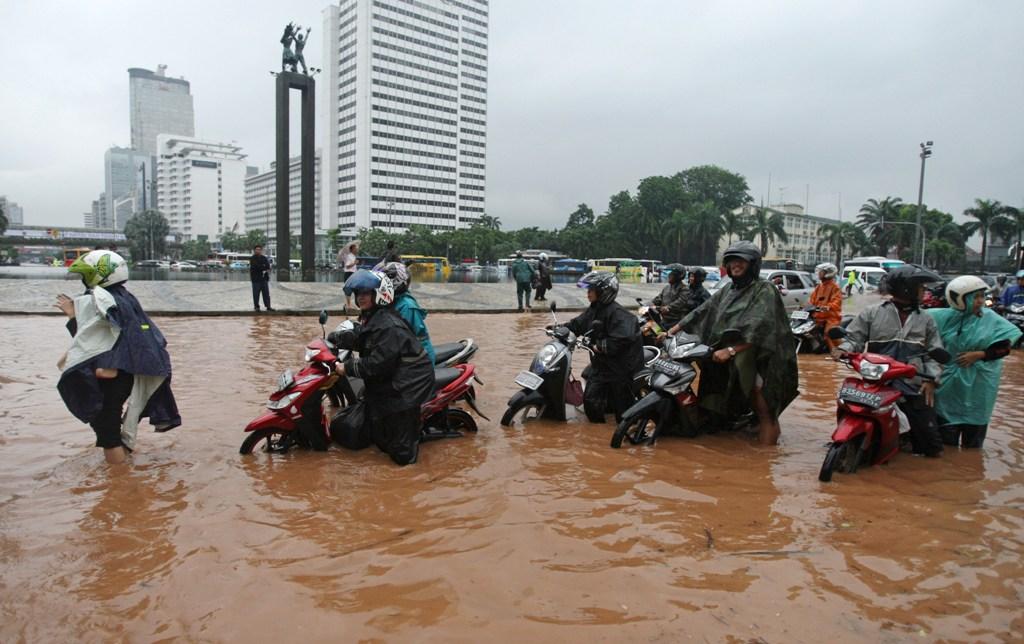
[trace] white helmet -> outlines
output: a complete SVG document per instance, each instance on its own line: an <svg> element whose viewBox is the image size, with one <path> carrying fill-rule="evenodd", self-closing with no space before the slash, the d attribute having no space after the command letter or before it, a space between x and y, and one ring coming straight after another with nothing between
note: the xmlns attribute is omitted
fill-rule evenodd
<svg viewBox="0 0 1024 644"><path fill-rule="evenodd" d="M979 277L967 275L958 277L949 282L946 288L946 299L950 307L961 311L965 311L967 307L967 296L973 293L981 292L983 293L989 289L988 285Z"/></svg>
<svg viewBox="0 0 1024 644"><path fill-rule="evenodd" d="M824 273L824 279L832 279L837 275L838 269L835 264L825 262L827 263L822 263L816 266L815 271L817 273Z"/></svg>
<svg viewBox="0 0 1024 644"><path fill-rule="evenodd" d="M128 266L124 259L115 252L107 250L94 250L76 259L68 269L69 273L79 274L86 288L92 288L98 286L106 288L115 284L126 282L129 276Z"/></svg>
<svg viewBox="0 0 1024 644"><path fill-rule="evenodd" d="M545 253L541 252L538 257L540 261L545 261L548 259L548 255Z"/></svg>

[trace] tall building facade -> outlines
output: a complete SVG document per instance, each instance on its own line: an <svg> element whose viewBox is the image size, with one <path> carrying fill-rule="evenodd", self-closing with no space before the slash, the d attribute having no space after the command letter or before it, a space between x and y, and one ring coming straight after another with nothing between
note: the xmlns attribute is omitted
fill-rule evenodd
<svg viewBox="0 0 1024 644"><path fill-rule="evenodd" d="M320 113L324 144L322 217L324 228L340 227L351 234L360 226L400 231L413 224L427 225L436 230L450 230L474 224L485 212L488 42L488 0L344 0L323 10L324 39Z"/></svg>
<svg viewBox="0 0 1024 644"><path fill-rule="evenodd" d="M131 148L143 154L157 156L157 135L168 134L190 137L195 136L193 101L190 91L190 84L182 78L173 78L166 76L166 65L159 65L156 72L140 68L128 68L129 79Z"/></svg>
<svg viewBox="0 0 1024 644"><path fill-rule="evenodd" d="M195 240L201 235L212 241L227 231L244 232L245 216L244 192L247 164L239 146L165 134L158 135L157 189L157 207L167 219L172 232L182 234L185 240Z"/></svg>
<svg viewBox="0 0 1024 644"><path fill-rule="evenodd" d="M136 212L143 209L143 193L152 179L153 159L150 155L126 148L113 147L107 150L104 156L105 196L106 201L104 210L106 214L100 227L123 231L126 223ZM146 196L146 207L152 207L152 189Z"/></svg>
<svg viewBox="0 0 1024 644"><path fill-rule="evenodd" d="M262 230L267 236L267 254L276 256L276 164L272 163L269 171L251 175L245 179L245 231ZM289 211L290 229L293 236L301 234L301 156L295 156L290 159L289 170L290 196ZM314 217L319 226L321 219L321 151L317 150L315 156L315 167L314 178L315 188Z"/></svg>
<svg viewBox="0 0 1024 644"><path fill-rule="evenodd" d="M23 209L16 203L10 200L4 195L0 195L0 207L9 225L15 224L20 225L24 223Z"/></svg>

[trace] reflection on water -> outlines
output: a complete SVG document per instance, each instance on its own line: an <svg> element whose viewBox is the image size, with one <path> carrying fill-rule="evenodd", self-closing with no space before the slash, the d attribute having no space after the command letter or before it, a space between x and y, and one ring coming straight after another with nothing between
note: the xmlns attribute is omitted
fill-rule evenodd
<svg viewBox="0 0 1024 644"><path fill-rule="evenodd" d="M611 640L805 641L1020 640L1024 634L1019 598L1024 594L1024 444L1019 416L1024 406L1024 360L1018 352L1007 359L1003 387L984 451L949 451L937 462L899 454L889 466L868 468L825 485L815 479L834 420L835 391L846 370L821 356L801 356L801 395L783 417L783 444L765 449L737 435L663 439L655 448L609 449L610 425L540 421L516 430L481 421L480 435L424 445L418 465L399 469L375 449L239 457L243 425L259 412L280 370L300 364L304 343L321 332L314 318L160 318L175 365L174 386L186 425L166 434L143 432L131 464L112 471L102 464L88 429L71 418L57 397L55 364L67 335L57 318L0 318L0 332L19 341L0 344L1 445L6 455L0 463L0 641L154 640L291 641L299 632L310 641L424 639L438 641L494 639L550 640L582 637L560 626L600 625ZM547 315L435 315L430 316L432 336L440 343L471 334L482 346L475 359L486 385L480 391L484 412L497 419L514 390L512 379L542 342Z"/></svg>

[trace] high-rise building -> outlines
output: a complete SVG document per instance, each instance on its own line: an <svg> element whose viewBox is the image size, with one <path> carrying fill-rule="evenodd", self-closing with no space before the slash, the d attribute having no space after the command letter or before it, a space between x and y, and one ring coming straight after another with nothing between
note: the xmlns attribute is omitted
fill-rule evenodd
<svg viewBox="0 0 1024 644"><path fill-rule="evenodd" d="M0 195L0 207L9 225L16 224L21 226L24 222L23 209L16 203L10 200L4 195Z"/></svg>
<svg viewBox="0 0 1024 644"><path fill-rule="evenodd" d="M141 153L152 156L158 155L157 136L162 133L190 137L194 136L194 115L190 84L183 78L166 77L166 65L160 64L155 72L139 68L128 68L129 78L131 148Z"/></svg>
<svg viewBox="0 0 1024 644"><path fill-rule="evenodd" d="M97 199L92 201L91 208L93 227L99 229L112 231L115 229L114 222L107 216L106 201L106 194L101 192Z"/></svg>
<svg viewBox="0 0 1024 644"><path fill-rule="evenodd" d="M359 226L401 230L414 223L445 231L476 223L485 211L488 35L488 0L343 0L323 10L324 38L320 114L324 144L322 226L354 232Z"/></svg>
<svg viewBox="0 0 1024 644"><path fill-rule="evenodd" d="M113 147L107 150L104 157L105 195L106 202L104 210L109 220L105 216L103 228L115 228L123 232L126 223L135 213L143 209L143 193L146 188L143 177L145 173L145 182L149 183L152 179L153 158L149 155L126 148ZM154 207L152 203L152 189L145 198L147 208ZM130 199L131 209L126 204L126 199Z"/></svg>
<svg viewBox="0 0 1024 644"><path fill-rule="evenodd" d="M234 144L213 142L161 133L158 137L157 188L157 208L167 218L171 231L182 234L186 240L196 239L201 235L212 241L226 231L243 232L245 221L245 181L247 166L240 147Z"/></svg>
<svg viewBox="0 0 1024 644"><path fill-rule="evenodd" d="M262 230L267 236L267 254L276 255L276 164L272 163L269 171L249 176L245 181L245 231ZM291 234L297 236L301 233L301 156L295 156L290 159L289 172L290 194L289 212ZM317 150L315 156L315 164L314 178L315 188L314 217L318 227L321 220L321 151Z"/></svg>

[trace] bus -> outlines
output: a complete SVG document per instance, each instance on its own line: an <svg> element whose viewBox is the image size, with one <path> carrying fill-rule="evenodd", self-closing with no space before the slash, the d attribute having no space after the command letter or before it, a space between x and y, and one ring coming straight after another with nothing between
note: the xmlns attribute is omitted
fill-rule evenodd
<svg viewBox="0 0 1024 644"><path fill-rule="evenodd" d="M646 274L644 266L637 260L629 258L602 258L590 260L591 266L591 270L598 271L605 271L615 273L618 277L620 281L646 281Z"/></svg>
<svg viewBox="0 0 1024 644"><path fill-rule="evenodd" d="M451 272L451 268L447 258L436 256L408 255L403 255L402 260L407 266L408 270L411 275L418 275L422 278L435 279L439 277L446 281L449 277Z"/></svg>
<svg viewBox="0 0 1024 644"><path fill-rule="evenodd" d="M582 276L588 272L588 262L584 260L569 258L555 260L552 267L552 273L556 275L561 275Z"/></svg>
<svg viewBox="0 0 1024 644"><path fill-rule="evenodd" d="M93 250L92 248L82 247L76 248L67 248L63 249L63 264L65 267L69 267L79 258L87 254Z"/></svg>

